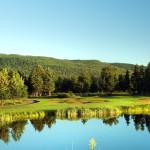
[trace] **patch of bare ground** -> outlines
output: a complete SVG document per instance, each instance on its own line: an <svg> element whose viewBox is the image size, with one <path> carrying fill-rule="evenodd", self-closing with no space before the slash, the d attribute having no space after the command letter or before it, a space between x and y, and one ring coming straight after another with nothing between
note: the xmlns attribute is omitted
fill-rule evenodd
<svg viewBox="0 0 150 150"><path fill-rule="evenodd" d="M142 100L137 100L140 102L150 102L150 99L140 99Z"/></svg>
<svg viewBox="0 0 150 150"><path fill-rule="evenodd" d="M85 101L73 102L70 104L81 104L94 103L102 103L106 101L103 100L87 100Z"/></svg>
<svg viewBox="0 0 150 150"><path fill-rule="evenodd" d="M90 102L105 102L105 100L87 100Z"/></svg>
<svg viewBox="0 0 150 150"><path fill-rule="evenodd" d="M74 98L65 98L65 100L77 100Z"/></svg>
<svg viewBox="0 0 150 150"><path fill-rule="evenodd" d="M49 100L50 103L63 103L67 101L64 100Z"/></svg>
<svg viewBox="0 0 150 150"><path fill-rule="evenodd" d="M102 103L106 101L104 100L89 100L79 101L73 98L67 98L63 100L49 100L50 103L65 103L66 102L70 104L81 104L94 103ZM72 100L76 100L77 101L72 101Z"/></svg>
<svg viewBox="0 0 150 150"><path fill-rule="evenodd" d="M74 103L69 103L72 104L83 104L83 102L72 102Z"/></svg>

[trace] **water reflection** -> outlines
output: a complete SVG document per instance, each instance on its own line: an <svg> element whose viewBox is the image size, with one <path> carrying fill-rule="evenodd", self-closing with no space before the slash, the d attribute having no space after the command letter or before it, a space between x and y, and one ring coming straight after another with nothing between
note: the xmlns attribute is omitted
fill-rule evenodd
<svg viewBox="0 0 150 150"><path fill-rule="evenodd" d="M35 130L41 132L44 128L46 125L48 128L52 128L53 124L57 123L56 119L67 120L81 120L82 125L86 125L86 124L90 118L98 118L103 121L103 124L111 126L115 126L115 125L119 124L119 117L125 118L124 119L128 127L131 124L129 123L134 122L135 130L139 131L139 130L143 131L146 129L149 133L150 131L150 115L140 114L136 115L132 114L133 115L127 114L119 114L119 112L115 110L111 111L106 111L106 109L103 113L96 109L82 109L76 110L78 109L71 109L59 111L41 112L33 112L32 116L31 113L21 118L15 117L19 115L17 114L13 115L14 118L9 119L8 117L7 120L12 120L4 123L1 122L0 129L0 139L6 143L10 143L10 135L14 140L15 141L19 141L25 131L25 127L28 123L28 121L30 121Z"/></svg>
<svg viewBox="0 0 150 150"><path fill-rule="evenodd" d="M131 118L132 118L134 122L135 128L138 132L138 130L144 131L145 127L145 125L150 133L150 116L146 115L137 115L139 116L135 115L132 115Z"/></svg>
<svg viewBox="0 0 150 150"><path fill-rule="evenodd" d="M52 112L46 112L46 114L44 118L40 119L36 118L38 119L30 119L31 124L32 124L35 129L36 130L40 132L43 130L45 125L46 125L49 127L47 128L51 128L54 123L56 123L56 117L57 119L56 114L56 112L54 111Z"/></svg>

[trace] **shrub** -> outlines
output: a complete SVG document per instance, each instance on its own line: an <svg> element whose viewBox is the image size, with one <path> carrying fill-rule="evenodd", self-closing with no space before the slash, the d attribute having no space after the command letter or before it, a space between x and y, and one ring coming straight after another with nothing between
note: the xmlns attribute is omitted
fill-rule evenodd
<svg viewBox="0 0 150 150"><path fill-rule="evenodd" d="M71 92L67 93L62 93L58 94L58 98L70 98L76 96Z"/></svg>

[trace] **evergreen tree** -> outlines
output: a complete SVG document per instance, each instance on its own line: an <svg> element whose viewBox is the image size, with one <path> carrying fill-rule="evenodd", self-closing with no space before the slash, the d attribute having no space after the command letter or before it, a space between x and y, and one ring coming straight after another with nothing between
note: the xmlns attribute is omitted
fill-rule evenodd
<svg viewBox="0 0 150 150"><path fill-rule="evenodd" d="M76 92L76 86L78 81L78 77L76 76L72 76L70 80L71 80L71 83L72 87L71 85L72 90L69 91Z"/></svg>
<svg viewBox="0 0 150 150"><path fill-rule="evenodd" d="M63 78L62 77L58 77L58 78L55 83L55 92L62 92Z"/></svg>
<svg viewBox="0 0 150 150"><path fill-rule="evenodd" d="M44 74L43 75L43 93L44 95L48 95L51 96L51 91L52 93L55 89L55 86L54 79L55 81L54 77L54 73L52 69L48 68Z"/></svg>
<svg viewBox="0 0 150 150"><path fill-rule="evenodd" d="M31 95L37 96L41 96L42 95L44 80L43 82L43 78L46 74L46 73L43 67L39 65L35 67L32 71L29 77L29 85L30 83L29 91Z"/></svg>
<svg viewBox="0 0 150 150"><path fill-rule="evenodd" d="M9 73L10 75L9 74L10 78L9 86L10 94L11 98L15 100L16 99L20 99L27 96L27 88L24 84L24 82L17 71L12 71Z"/></svg>
<svg viewBox="0 0 150 150"><path fill-rule="evenodd" d="M140 79L140 66L136 64L134 70L134 71L131 77L131 91L134 93L132 94L136 94L140 93L139 81Z"/></svg>
<svg viewBox="0 0 150 150"><path fill-rule="evenodd" d="M121 74L120 74L118 79L117 90L121 92L122 90L123 92L125 88L124 85L124 80L125 80L123 75Z"/></svg>
<svg viewBox="0 0 150 150"><path fill-rule="evenodd" d="M150 93L150 62L147 66L147 67L145 71L145 77L144 82L145 80L144 84L145 82L144 86L145 84L145 91L147 94Z"/></svg>
<svg viewBox="0 0 150 150"><path fill-rule="evenodd" d="M5 100L8 98L9 98L9 87L8 89L9 83L8 72L9 71L5 68L1 70L0 73L0 95L1 105L3 105Z"/></svg>
<svg viewBox="0 0 150 150"><path fill-rule="evenodd" d="M35 67L32 71L29 77L29 91L31 95L38 96L47 95L51 95L51 91L52 93L55 89L55 78L53 70L49 68L46 71L43 67L39 65Z"/></svg>
<svg viewBox="0 0 150 150"><path fill-rule="evenodd" d="M74 92L76 92L76 90L77 78L75 75L74 77L66 78L64 78L62 84L61 88L61 92L71 92L69 91Z"/></svg>
<svg viewBox="0 0 150 150"><path fill-rule="evenodd" d="M124 91L129 91L130 89L130 81L131 83L130 78L130 74L129 70L127 70L125 75L124 82Z"/></svg>
<svg viewBox="0 0 150 150"><path fill-rule="evenodd" d="M91 79L90 92L98 92L102 91L102 87L101 78L99 77L95 77L93 75Z"/></svg>
<svg viewBox="0 0 150 150"><path fill-rule="evenodd" d="M110 66L103 68L101 74L101 76L104 90L103 88L103 90L111 94L113 91L114 93L115 88L117 83L116 84L116 80L118 77L118 72L117 68L114 68Z"/></svg>
<svg viewBox="0 0 150 150"><path fill-rule="evenodd" d="M68 92L73 90L73 86L71 80L72 79L66 78L63 79L62 88L62 92Z"/></svg>
<svg viewBox="0 0 150 150"><path fill-rule="evenodd" d="M145 93L145 70L143 65L141 66L140 67L140 74L138 83L139 85L139 92L140 94Z"/></svg>
<svg viewBox="0 0 150 150"><path fill-rule="evenodd" d="M18 72L20 76L24 82L24 84L28 87L29 86L28 83L28 77L26 76L25 75L22 71L18 71Z"/></svg>
<svg viewBox="0 0 150 150"><path fill-rule="evenodd" d="M78 78L77 86L76 87L77 92L83 93L88 92L89 92L91 83L91 78L88 72L84 71L82 71Z"/></svg>

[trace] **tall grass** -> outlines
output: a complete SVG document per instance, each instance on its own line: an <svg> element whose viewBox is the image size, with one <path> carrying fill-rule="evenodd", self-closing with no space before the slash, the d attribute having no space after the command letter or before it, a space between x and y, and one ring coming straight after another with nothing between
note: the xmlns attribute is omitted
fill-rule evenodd
<svg viewBox="0 0 150 150"><path fill-rule="evenodd" d="M90 108L92 109L84 108L70 108L68 109L62 109L57 111L56 116L57 118L62 119L76 120L81 119L97 118L102 118L102 119L106 118L110 118L117 117L121 115L121 113L120 109L116 108L112 109L114 108L109 109L107 108Z"/></svg>
<svg viewBox="0 0 150 150"><path fill-rule="evenodd" d="M60 109L56 111L54 111L54 115L56 119L60 119L75 120L83 119L98 118L106 120L107 119L114 118L118 118L120 115L125 114L150 114L150 105L143 105L141 106L120 107L115 107L107 108L109 107L97 108L85 108L77 107ZM2 126L11 123L15 121L31 119L42 119L45 117L49 117L48 115L48 111L37 111L33 112L27 112L9 113L11 112L5 113L0 113L0 126Z"/></svg>
<svg viewBox="0 0 150 150"><path fill-rule="evenodd" d="M123 107L120 108L123 114L150 114L150 105L143 105L141 106L137 106Z"/></svg>
<svg viewBox="0 0 150 150"><path fill-rule="evenodd" d="M41 119L45 117L45 112L43 111L40 111L36 112L29 112L15 113L0 113L0 126L1 126L17 121L31 119Z"/></svg>

